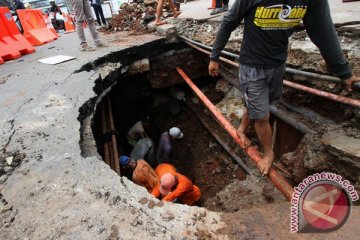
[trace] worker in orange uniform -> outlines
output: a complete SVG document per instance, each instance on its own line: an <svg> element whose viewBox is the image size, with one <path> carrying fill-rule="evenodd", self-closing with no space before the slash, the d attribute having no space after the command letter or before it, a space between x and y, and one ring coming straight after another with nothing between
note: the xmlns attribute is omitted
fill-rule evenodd
<svg viewBox="0 0 360 240"><path fill-rule="evenodd" d="M158 178L153 168L144 160L140 159L136 161L134 159L130 158L127 156L120 156L119 161L120 165L126 169L129 169L133 171L132 176L132 181L136 184L144 187L149 191L147 192L151 193L158 182Z"/></svg>
<svg viewBox="0 0 360 240"><path fill-rule="evenodd" d="M201 196L201 192L199 188L195 185L185 176L179 173L177 173L175 167L172 165L167 163L159 164L155 171L157 175L160 180L152 192L152 195L159 199L160 195L163 201L168 201L172 202L176 200L181 203L189 205L192 205L199 200Z"/></svg>

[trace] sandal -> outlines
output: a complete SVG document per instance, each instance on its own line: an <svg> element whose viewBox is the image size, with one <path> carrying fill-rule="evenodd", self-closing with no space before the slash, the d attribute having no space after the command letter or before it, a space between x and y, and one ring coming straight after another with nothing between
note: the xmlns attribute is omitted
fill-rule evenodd
<svg viewBox="0 0 360 240"><path fill-rule="evenodd" d="M179 11L175 14L174 15L173 17L176 18L181 14L181 11Z"/></svg>
<svg viewBox="0 0 360 240"><path fill-rule="evenodd" d="M86 44L85 44L81 46L81 51L86 51L87 52L91 51L95 51L95 49L91 47Z"/></svg>

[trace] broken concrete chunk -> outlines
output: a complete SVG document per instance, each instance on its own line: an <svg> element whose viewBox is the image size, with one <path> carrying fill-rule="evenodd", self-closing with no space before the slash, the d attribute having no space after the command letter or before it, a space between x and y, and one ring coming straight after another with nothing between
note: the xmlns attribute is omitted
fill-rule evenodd
<svg viewBox="0 0 360 240"><path fill-rule="evenodd" d="M10 166L12 163L14 158L12 155L11 157L7 157L6 160L7 164Z"/></svg>
<svg viewBox="0 0 360 240"><path fill-rule="evenodd" d="M150 66L149 59L143 59L141 60L135 61L134 63L130 65L128 71L130 76L131 75L138 73L142 73L150 70Z"/></svg>
<svg viewBox="0 0 360 240"><path fill-rule="evenodd" d="M322 138L322 143L338 150L348 154L352 156L360 157L360 139L349 137L342 133L336 132L329 132L331 133L324 134Z"/></svg>
<svg viewBox="0 0 360 240"><path fill-rule="evenodd" d="M157 27L156 30L158 33L166 37L166 39L170 42L175 42L177 39L177 33L176 29L173 25L167 24L166 25L162 25Z"/></svg>

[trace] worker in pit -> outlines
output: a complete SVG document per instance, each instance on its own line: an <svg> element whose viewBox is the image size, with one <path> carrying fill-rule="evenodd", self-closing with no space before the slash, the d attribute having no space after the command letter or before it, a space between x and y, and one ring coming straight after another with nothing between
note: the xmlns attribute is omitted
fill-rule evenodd
<svg viewBox="0 0 360 240"><path fill-rule="evenodd" d="M172 127L170 130L163 133L160 138L159 145L157 153L157 161L160 163L169 162L172 148L172 144L174 140L179 139L181 139L183 137L183 133L181 131L178 127Z"/></svg>
<svg viewBox="0 0 360 240"><path fill-rule="evenodd" d="M199 188L195 185L185 176L177 172L174 166L170 164L166 163L162 163L157 167L155 171L157 175L159 180L160 180L154 188L151 194L155 197L160 199L164 201L168 201L173 202L175 201L183 204L192 205L199 200L201 196L201 192Z"/></svg>
<svg viewBox="0 0 360 240"><path fill-rule="evenodd" d="M121 167L122 167L126 170L128 170L132 171L132 176L131 178L134 183L141 186L145 187L149 193L151 193L158 182L158 178L154 170L145 160L141 159L140 159L136 161L134 159L130 158L127 156L121 156L119 159L119 163Z"/></svg>
<svg viewBox="0 0 360 240"><path fill-rule="evenodd" d="M157 165L156 161L155 163L154 152L154 146L153 141L149 138L143 138L139 140L138 140L134 146L133 149L130 154L130 158L134 159L136 161L140 159L143 159L153 167L156 167Z"/></svg>
<svg viewBox="0 0 360 240"><path fill-rule="evenodd" d="M146 130L150 125L150 118L151 117L147 116L145 118L140 121L136 122L129 130L127 134L127 138L129 142L133 147L140 138L145 138L148 136L146 132Z"/></svg>

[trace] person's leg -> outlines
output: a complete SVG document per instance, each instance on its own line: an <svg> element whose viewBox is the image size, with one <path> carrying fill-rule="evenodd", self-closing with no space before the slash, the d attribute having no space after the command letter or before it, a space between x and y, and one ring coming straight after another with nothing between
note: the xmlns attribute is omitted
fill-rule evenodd
<svg viewBox="0 0 360 240"><path fill-rule="evenodd" d="M158 3L156 11L156 15L155 24L157 25L161 25L166 23L165 21L161 21L161 16L163 8L164 0L159 0Z"/></svg>
<svg viewBox="0 0 360 240"><path fill-rule="evenodd" d="M170 6L170 9L171 7L173 13L173 17L176 18L181 14L181 12L176 10L173 0L168 0L168 2Z"/></svg>
<svg viewBox="0 0 360 240"><path fill-rule="evenodd" d="M250 68L246 66L242 65L239 66L238 75L239 79L242 93L243 95L243 100L246 107L248 106L248 102L247 91L249 83L250 77L248 71L249 73ZM245 134L245 132L250 122L249 114L247 109L246 108L242 117L241 123L239 127L236 131L237 135L240 139L242 143L241 147L243 148L247 148L251 145L251 141L249 140Z"/></svg>
<svg viewBox="0 0 360 240"><path fill-rule="evenodd" d="M254 125L256 133L264 150L264 154L263 158L259 161L257 165L260 172L264 174L268 174L269 170L271 167L272 163L274 160L274 153L272 147L272 130L269 122L269 118L270 114L267 114L264 118L257 120L255 120L255 124Z"/></svg>
<svg viewBox="0 0 360 240"><path fill-rule="evenodd" d="M84 11L84 15L85 15L89 30L96 45L101 45L101 42L97 31L94 22L94 17L91 10L90 4L88 0L82 0L83 4Z"/></svg>
<svg viewBox="0 0 360 240"><path fill-rule="evenodd" d="M228 11L228 6L229 0L222 0L223 4L223 6L222 7L224 11Z"/></svg>
<svg viewBox="0 0 360 240"><path fill-rule="evenodd" d="M106 20L104 16L103 10L101 4L99 7L99 13L103 24L106 25Z"/></svg>
<svg viewBox="0 0 360 240"><path fill-rule="evenodd" d="M269 83L273 77L274 69L267 69L252 67L241 65L239 72L244 99L248 112L249 119L256 121L254 125L256 133L264 150L264 156L258 163L258 168L261 173L267 174L274 159L274 154L272 148L272 132L269 121L270 112L269 109Z"/></svg>
<svg viewBox="0 0 360 240"><path fill-rule="evenodd" d="M237 136L239 137L242 143L241 147L244 148L246 148L250 146L251 145L251 141L249 140L245 134L245 132L248 126L249 126L250 120L247 109L245 111L242 117L241 123L239 127L236 131Z"/></svg>
<svg viewBox="0 0 360 240"><path fill-rule="evenodd" d="M96 18L96 22L97 21L99 26L101 26L100 16L99 15L99 10L98 6L94 5L93 4L93 9L95 13Z"/></svg>
<svg viewBox="0 0 360 240"><path fill-rule="evenodd" d="M78 37L79 37L81 46L83 46L87 45L83 27L83 23L85 19L85 17L83 9L83 1L81 0L72 0L71 3L73 7L75 12L76 26L76 30Z"/></svg>
<svg viewBox="0 0 360 240"><path fill-rule="evenodd" d="M274 160L274 153L272 147L273 143L272 142L272 132L271 127L269 122L269 118L270 114L268 114L265 118L255 121L255 129L261 143L264 149L264 156L262 160L258 163L258 167L261 173L268 174L269 171ZM267 80L269 88L269 104L281 98L282 92L283 80L283 76L285 69L285 64L275 68L267 70L270 72L266 75L272 75Z"/></svg>
<svg viewBox="0 0 360 240"><path fill-rule="evenodd" d="M213 11L209 14L212 15L217 14L222 12L222 0L216 0L216 5L214 10L213 8Z"/></svg>

